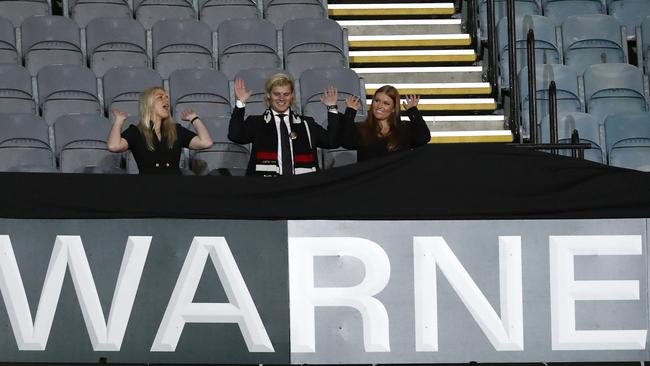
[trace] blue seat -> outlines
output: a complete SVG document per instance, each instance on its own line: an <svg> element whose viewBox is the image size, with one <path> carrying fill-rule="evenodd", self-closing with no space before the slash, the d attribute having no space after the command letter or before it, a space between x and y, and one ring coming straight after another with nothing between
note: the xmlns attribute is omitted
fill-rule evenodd
<svg viewBox="0 0 650 366"><path fill-rule="evenodd" d="M27 113L38 114L33 91L31 78L26 68L13 64L0 64L0 110L4 113Z"/></svg>
<svg viewBox="0 0 650 366"><path fill-rule="evenodd" d="M544 15L550 18L557 26L561 26L569 16L596 14L607 14L606 7L602 0L542 0L542 7Z"/></svg>
<svg viewBox="0 0 650 366"><path fill-rule="evenodd" d="M12 0L10 1L0 1L0 15L8 19L12 22L14 27L20 27L24 20L32 16L52 15L51 8L51 0Z"/></svg>
<svg viewBox="0 0 650 366"><path fill-rule="evenodd" d="M515 17L522 17L526 15L542 15L541 7L538 0L515 0ZM479 0L479 12L480 36L483 41L487 39L487 0ZM505 19L507 16L507 0L494 0L495 20L495 28L501 19Z"/></svg>
<svg viewBox="0 0 650 366"><path fill-rule="evenodd" d="M263 17L273 23L278 30L283 28L285 22L292 19L303 18L328 18L326 1L320 0L259 0L263 2Z"/></svg>
<svg viewBox="0 0 650 366"><path fill-rule="evenodd" d="M258 8L255 0L199 0L199 17L201 21L207 24L213 31L217 31L219 26L223 21L232 19L253 18L261 18L261 16L258 12Z"/></svg>
<svg viewBox="0 0 650 366"><path fill-rule="evenodd" d="M251 68L239 71L235 76L235 79L241 79L244 81L246 88L250 90L252 94L249 98L246 103L245 111L246 115L258 115L263 113L268 107L265 101L265 93L266 95L265 85L266 81L272 76L278 73L283 73L283 70L276 68Z"/></svg>
<svg viewBox="0 0 650 366"><path fill-rule="evenodd" d="M48 172L55 171L55 166L54 153L50 145L48 127L43 119L33 114L0 114L0 154L0 171L37 171Z"/></svg>
<svg viewBox="0 0 650 366"><path fill-rule="evenodd" d="M69 15L81 28L85 28L92 20L107 16L132 19L133 13L128 0L68 0L68 11Z"/></svg>
<svg viewBox="0 0 650 366"><path fill-rule="evenodd" d="M637 67L627 64L599 64L590 66L585 72L584 77L586 110L596 118L600 124L604 123L605 118L610 114L626 112L644 112L648 110L648 105L644 95L643 76L642 71Z"/></svg>
<svg viewBox="0 0 650 366"><path fill-rule="evenodd" d="M28 18L24 21L21 27L22 37L22 47L25 66L29 71L32 76L36 76L41 67L52 64L66 64L83 65L85 60L83 58L80 40L80 30L77 24L68 18L60 16L36 16Z"/></svg>
<svg viewBox="0 0 650 366"><path fill-rule="evenodd" d="M145 29L150 30L159 20L174 19L197 19L196 11L195 11L192 0L133 0L135 18L142 24Z"/></svg>
<svg viewBox="0 0 650 366"><path fill-rule="evenodd" d="M548 113L549 105L549 86L552 80L556 82L557 108L557 112L579 112L584 111L583 104L580 98L578 90L578 76L574 69L564 65L555 65L551 64L545 65L536 65L536 94L537 120L538 124ZM524 135L528 136L529 118L529 97L528 68L524 67L519 74L519 89Z"/></svg>
<svg viewBox="0 0 650 366"><path fill-rule="evenodd" d="M111 108L117 108L131 116L137 116L139 112L138 109L138 99L141 92L148 88L156 86L163 87L163 81L159 74L154 70L137 67L133 68L125 67L118 67L110 70L106 73L103 79L103 88L104 102L106 109L106 115L109 115Z"/></svg>
<svg viewBox="0 0 650 366"><path fill-rule="evenodd" d="M215 63L212 51L213 46L212 41L212 33L209 27L205 24L196 20L188 19L183 20L175 19L161 20L155 24L152 31L153 53L154 67L164 79L168 79L170 74L175 70L189 68L214 68Z"/></svg>
<svg viewBox="0 0 650 366"><path fill-rule="evenodd" d="M578 143L587 143L591 145L591 149L584 150L584 159L600 163L605 163L604 155L601 147L601 143L599 123L595 120L593 116L582 112L564 112L558 114L558 143L571 143L572 134L573 130L577 130L580 138ZM550 123L548 115L541 120L541 132L542 142L546 143L550 142ZM571 156L571 150L564 149L557 151L560 155Z"/></svg>
<svg viewBox="0 0 650 366"><path fill-rule="evenodd" d="M285 69L290 73L299 77L305 69L316 67L337 66L347 67L348 63L345 52L345 44L344 33L338 23L330 19L322 18L301 18L287 21L284 25L283 32L283 48Z"/></svg>
<svg viewBox="0 0 650 366"><path fill-rule="evenodd" d="M537 64L561 64L559 48L557 42L554 24L545 16L534 16L517 17L515 21L516 33L516 44L518 72L522 67L526 65L527 55L527 34L529 29L533 29L535 34L535 56ZM503 18L498 25L498 51L500 58L499 64L501 72L500 75L500 82L501 88L509 88L509 74L508 39L507 18Z"/></svg>
<svg viewBox="0 0 650 366"><path fill-rule="evenodd" d="M112 18L100 18L90 21L86 28L86 38L87 52L90 66L94 73L99 77L103 77L107 70L114 67L149 67L149 60L146 49L146 36L145 31L140 23L130 18Z"/></svg>
<svg viewBox="0 0 650 366"><path fill-rule="evenodd" d="M619 21L622 24L626 26L628 38L635 38L635 31L636 27L639 27L645 18L650 15L650 2L646 0L607 0L609 14Z"/></svg>
<svg viewBox="0 0 650 366"><path fill-rule="evenodd" d="M609 165L645 171L650 171L650 113L622 113L608 116L605 122L605 133Z"/></svg>
<svg viewBox="0 0 650 366"><path fill-rule="evenodd" d="M218 31L219 69L231 80L238 71L249 68L282 68L282 64L278 52L278 43L276 30L272 23L266 20L258 19L241 19L237 20L229 20L222 22Z"/></svg>
<svg viewBox="0 0 650 366"><path fill-rule="evenodd" d="M250 154L248 148L242 145L230 142L227 136L229 123L229 117L219 117L215 118L201 118L214 141L213 146L207 149L190 151L190 165L193 172L198 175L216 174L221 170L225 169L232 175L236 175L241 176L245 174Z"/></svg>
<svg viewBox="0 0 650 366"><path fill-rule="evenodd" d="M175 121L181 121L180 115L184 109L190 108L203 118L211 117L230 116L232 108L231 109L229 82L225 75L219 71L215 70L199 69L184 69L173 72L169 79L170 102L174 112Z"/></svg>
<svg viewBox="0 0 650 366"><path fill-rule="evenodd" d="M9 20L5 18L0 16L0 63L8 63L17 64L21 63L20 56L16 44L16 37L13 25Z"/></svg>
<svg viewBox="0 0 650 366"><path fill-rule="evenodd" d="M601 63L623 63L627 62L627 58L622 36L620 23L611 16L597 14L593 15L570 16L564 23L562 27L564 55L564 60L566 65L574 67L579 74L583 73L585 68L591 65Z"/></svg>

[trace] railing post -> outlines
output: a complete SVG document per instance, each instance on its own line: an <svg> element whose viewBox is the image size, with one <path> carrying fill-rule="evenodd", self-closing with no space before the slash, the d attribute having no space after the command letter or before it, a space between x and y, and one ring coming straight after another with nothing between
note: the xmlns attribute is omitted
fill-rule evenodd
<svg viewBox="0 0 650 366"><path fill-rule="evenodd" d="M534 46L535 42L534 30L529 28L527 36L527 51L528 81L529 107L529 126L530 142L534 143L538 143L537 130L536 92L536 67L535 50Z"/></svg>
<svg viewBox="0 0 650 366"><path fill-rule="evenodd" d="M487 0L487 25L488 47L488 79L491 84L493 93L497 91L498 85L497 77L498 57L496 37L495 15L494 0Z"/></svg>
<svg viewBox="0 0 650 366"><path fill-rule="evenodd" d="M550 139L550 144L557 144L558 140L557 103L557 94L556 85L555 81L551 81L549 88L549 101ZM551 153L556 154L557 150L552 148Z"/></svg>
<svg viewBox="0 0 650 366"><path fill-rule="evenodd" d="M507 5L507 11L508 15L507 19L508 25L508 46L509 62L510 100L510 105L511 129L516 141L521 141L519 112L518 108L519 90L517 83L517 65L516 46L515 11L515 5L514 0L508 0Z"/></svg>
<svg viewBox="0 0 650 366"><path fill-rule="evenodd" d="M478 39L477 14L476 0L467 0L467 19L468 25L467 30L471 37L471 46L475 51L476 54L479 54L479 48L480 42Z"/></svg>
<svg viewBox="0 0 650 366"><path fill-rule="evenodd" d="M574 148L572 150L572 157L580 159L584 159L584 149ZM572 132L571 139L571 143L575 145L580 143L580 139L579 132L576 128Z"/></svg>

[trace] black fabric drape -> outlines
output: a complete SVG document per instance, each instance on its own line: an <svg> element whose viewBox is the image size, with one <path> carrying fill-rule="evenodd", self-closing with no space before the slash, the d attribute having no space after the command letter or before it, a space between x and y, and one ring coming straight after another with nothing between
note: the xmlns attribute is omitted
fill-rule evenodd
<svg viewBox="0 0 650 366"><path fill-rule="evenodd" d="M613 218L650 218L650 174L610 167L594 163L496 144L451 144L447 145L429 145L419 149L357 164L304 175L271 178L214 176L198 177L15 173L2 173L0 218L157 218L272 219L391 219L411 220L434 219Z"/></svg>

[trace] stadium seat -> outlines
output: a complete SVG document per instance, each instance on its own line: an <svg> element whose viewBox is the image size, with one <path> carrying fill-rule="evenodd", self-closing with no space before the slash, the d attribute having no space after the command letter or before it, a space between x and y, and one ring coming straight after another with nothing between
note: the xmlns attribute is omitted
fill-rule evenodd
<svg viewBox="0 0 650 366"><path fill-rule="evenodd" d="M31 78L28 71L23 67L13 64L0 64L0 110L3 113L28 113L37 114L38 111L35 102Z"/></svg>
<svg viewBox="0 0 650 366"><path fill-rule="evenodd" d="M102 114L101 104L98 96L96 79L91 70L77 65L50 65L44 67L39 71L37 79L39 102L42 116L48 125L52 125L57 118L64 114L77 113L85 113Z"/></svg>
<svg viewBox="0 0 650 366"><path fill-rule="evenodd" d="M68 0L68 11L71 18L76 21L81 28L85 28L92 20L106 16L132 19L133 15L132 10L129 5L128 0Z"/></svg>
<svg viewBox="0 0 650 366"><path fill-rule="evenodd" d="M138 99L141 92L146 89L151 87L158 86L162 87L163 83L162 79L156 71L146 68L138 67L134 68L120 67L109 70L105 75L103 79L103 92L107 116L112 108L116 108L126 113L130 116L138 116Z"/></svg>
<svg viewBox="0 0 650 366"><path fill-rule="evenodd" d="M81 47L80 38L80 30L76 23L68 18L60 16L35 16L29 18L24 21L21 28L22 36L22 47L25 66L29 71L32 76L36 76L40 68L46 65L55 64L67 64L84 65Z"/></svg>
<svg viewBox="0 0 650 366"><path fill-rule="evenodd" d="M194 150L190 152L190 162L192 171L198 175L223 175L227 173L218 173L226 169L230 175L244 176L245 175L250 153L245 146L233 143L227 138L229 122L229 117L219 117L217 118L203 118L202 120L214 141L213 146L207 149L199 150Z"/></svg>
<svg viewBox="0 0 650 366"><path fill-rule="evenodd" d="M275 68L252 68L239 71L234 78L244 80L246 88L252 91L252 94L246 102L245 111L246 115L258 115L263 113L268 108L265 101L265 82L273 75L284 72L283 70Z"/></svg>
<svg viewBox="0 0 650 366"><path fill-rule="evenodd" d="M336 21L323 18L303 18L286 21L283 30L283 46L285 70L299 77L306 68L333 66L348 66L345 51L345 39L343 31Z"/></svg>
<svg viewBox="0 0 650 366"><path fill-rule="evenodd" d="M607 14L606 7L602 0L542 0L542 7L544 15L550 18L557 26L561 26L569 16L596 14Z"/></svg>
<svg viewBox="0 0 650 366"><path fill-rule="evenodd" d="M325 89L330 86L335 86L338 91L338 108L342 112L346 109L345 98L350 95L365 95L365 88L361 88L360 78L354 71L348 68L338 67L325 67L305 70L299 79L300 95L300 100L303 114L313 117L318 124L326 125L327 121L327 111L320 99ZM362 100L360 109L357 114L357 119L365 118L367 106Z"/></svg>
<svg viewBox="0 0 650 366"><path fill-rule="evenodd" d="M265 68L281 68L282 64L278 52L278 48L276 31L272 23L266 20L250 19L242 19L224 21L220 26L218 31L219 65L219 69L231 80L237 72L244 69L256 67Z"/></svg>
<svg viewBox="0 0 650 366"><path fill-rule="evenodd" d="M642 42L636 41L641 44L638 46L642 47L637 51L642 53L643 59L643 65L645 68L646 75L650 70L650 15L643 20L641 27L641 36Z"/></svg>
<svg viewBox="0 0 650 366"><path fill-rule="evenodd" d="M169 79L170 102L173 109L174 115L176 121L181 121L181 113L185 108L190 108L203 118L225 116L230 116L231 110L229 83L226 77L220 71L203 69L186 69L173 72Z"/></svg>
<svg viewBox="0 0 650 366"><path fill-rule="evenodd" d="M110 68L123 66L136 67L149 67L149 60L146 51L146 39L145 30L139 22L129 18L99 18L89 22L86 28L87 51L90 66L93 71L98 77L102 77Z"/></svg>
<svg viewBox="0 0 650 366"><path fill-rule="evenodd" d="M646 0L607 0L609 14L619 21L622 24L626 26L628 38L634 38L636 27L641 26L641 24L646 17L650 15L650 2Z"/></svg>
<svg viewBox="0 0 650 366"><path fill-rule="evenodd" d="M547 17L531 15L533 16L517 17L515 21L516 33L516 43L518 72L527 62L527 34L529 29L533 28L535 36L535 56L537 64L561 64L559 48L556 38L555 26ZM497 31L498 47L500 59L499 63L501 79L500 82L501 88L509 88L509 82L508 34L507 23L507 18L503 18L498 25Z"/></svg>
<svg viewBox="0 0 650 366"><path fill-rule="evenodd" d="M628 64L598 64L588 67L584 74L585 98L587 112L593 115L601 125L603 124L606 117L610 114L622 112L643 112L647 111L647 102L644 95L643 76L641 69Z"/></svg>
<svg viewBox="0 0 650 366"><path fill-rule="evenodd" d="M260 18L256 2L253 0L199 0L199 16L201 21L207 24L213 31L217 31L220 24L225 20L247 18Z"/></svg>
<svg viewBox="0 0 650 366"><path fill-rule="evenodd" d="M60 171L66 173L111 173L120 171L120 154L109 152L106 145L106 139L112 126L109 120L99 115L93 114L70 114L59 117L54 124L54 134L57 157Z"/></svg>
<svg viewBox="0 0 650 366"><path fill-rule="evenodd" d="M591 145L591 149L584 149L584 159L600 163L606 163L600 141L600 131L599 124L592 115L580 112L564 112L558 114L558 143L571 143L572 133L574 129L578 131L580 139L578 143L587 143ZM550 119L548 115L541 120L541 132L542 142L546 143L550 142ZM559 155L571 156L571 149L558 150Z"/></svg>
<svg viewBox="0 0 650 366"><path fill-rule="evenodd" d="M563 65L556 65L552 64L544 65L540 64L536 66L536 94L537 120L538 124L548 113L549 105L549 88L551 81L555 81L557 93L557 112L579 112L584 111L583 104L580 98L578 90L578 76L573 68ZM524 67L519 74L519 88L524 134L528 136L529 130L529 96L528 67Z"/></svg>
<svg viewBox="0 0 650 366"><path fill-rule="evenodd" d="M515 17L522 17L526 15L542 15L541 7L538 0L515 0ZM483 40L487 39L487 0L479 0L479 18L481 38ZM506 19L507 13L507 0L493 0L495 13L495 28L501 19Z"/></svg>
<svg viewBox="0 0 650 366"><path fill-rule="evenodd" d="M152 29L156 22L167 19L197 19L196 13L191 0L133 0L135 17L147 30Z"/></svg>
<svg viewBox="0 0 650 366"><path fill-rule="evenodd" d="M5 18L0 16L0 63L5 63L20 64L21 62L19 54L16 45L16 38L15 31L13 25L9 20Z"/></svg>
<svg viewBox="0 0 650 366"><path fill-rule="evenodd" d="M207 25L196 20L184 20L173 19L169 20L161 20L155 24L152 31L153 53L154 67L159 73L163 79L168 79L170 74L175 70L189 68L203 68L207 69L214 68L214 58L212 52L212 33L210 29Z"/></svg>
<svg viewBox="0 0 650 366"><path fill-rule="evenodd" d="M592 15L570 16L564 23L562 29L564 53L564 60L566 65L574 67L579 74L583 73L586 67L594 64L603 63L623 63L627 62L625 49L622 36L620 23L612 17L605 15L596 14Z"/></svg>
<svg viewBox="0 0 650 366"><path fill-rule="evenodd" d="M324 4L322 0L259 0L263 2L263 17L273 23L278 30L283 28L285 22L292 19L303 18L328 18L326 2Z"/></svg>
<svg viewBox="0 0 650 366"><path fill-rule="evenodd" d="M321 161L324 169L329 169L342 166L353 164L357 162L357 150L350 150L342 148L337 149L320 149L322 154Z"/></svg>
<svg viewBox="0 0 650 366"><path fill-rule="evenodd" d="M0 1L0 15L8 19L12 22L14 27L20 27L24 20L32 16L51 15L51 2L48 0L12 0L10 1Z"/></svg>
<svg viewBox="0 0 650 366"><path fill-rule="evenodd" d="M605 133L609 165L645 171L650 171L650 113L623 113L608 116L605 122Z"/></svg>
<svg viewBox="0 0 650 366"><path fill-rule="evenodd" d="M2 127L0 130L0 171L40 171L49 172L56 171L54 163L54 154L49 142L49 138L48 127L43 119L33 114L0 114L0 124Z"/></svg>

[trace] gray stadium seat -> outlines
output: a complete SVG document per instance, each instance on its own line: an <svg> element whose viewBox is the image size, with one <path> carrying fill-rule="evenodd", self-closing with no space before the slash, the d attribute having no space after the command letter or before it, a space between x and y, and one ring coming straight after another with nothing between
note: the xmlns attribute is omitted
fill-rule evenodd
<svg viewBox="0 0 650 366"><path fill-rule="evenodd" d="M87 113L102 114L101 104L98 96L96 79L94 74L89 69L76 65L49 65L42 68L38 73L37 80L40 107L41 113L47 124L51 126L57 118L64 114L77 113Z"/></svg>
<svg viewBox="0 0 650 366"><path fill-rule="evenodd" d="M12 64L0 64L0 110L4 113L28 113L37 114L38 111L36 105L32 88L31 78L28 71L24 68L20 66Z"/></svg>
<svg viewBox="0 0 650 366"><path fill-rule="evenodd" d="M127 0L68 0L68 11L71 18L76 21L81 28L85 28L92 20L106 16L132 19L133 15L132 11Z"/></svg>
<svg viewBox="0 0 650 366"><path fill-rule="evenodd" d="M577 15L600 14L607 14L606 7L602 0L542 0L542 7L544 15L550 18L557 26L561 26L567 18L567 17Z"/></svg>
<svg viewBox="0 0 650 366"><path fill-rule="evenodd" d="M349 150L342 148L332 149L328 150L324 149L320 149L322 154L321 160L324 169L329 169L342 166L353 164L357 162L357 150Z"/></svg>
<svg viewBox="0 0 650 366"><path fill-rule="evenodd" d="M644 95L643 76L641 69L628 64L595 64L586 69L584 76L586 111L596 118L600 124L604 123L606 116L610 114L622 112L646 112L648 106Z"/></svg>
<svg viewBox="0 0 650 366"><path fill-rule="evenodd" d="M327 121L327 112L326 108L320 100L323 92L328 86L335 86L338 91L338 108L342 112L346 109L345 100L348 95L365 95L365 91L361 87L359 76L352 70L348 68L338 67L326 67L322 68L307 69L301 76L299 81L300 91L300 100L303 114L313 117L318 124L325 125ZM361 119L365 118L367 106L362 102L361 107L357 114L357 118Z"/></svg>
<svg viewBox="0 0 650 366"><path fill-rule="evenodd" d="M515 17L522 17L526 15L542 15L541 7L538 0L515 0ZM486 41L487 37L487 0L479 0L479 16L481 39ZM507 0L494 0L495 20L495 27L501 19L505 19L507 15Z"/></svg>
<svg viewBox="0 0 650 366"><path fill-rule="evenodd" d="M231 19L252 18L259 18L257 5L254 0L199 0L199 17L201 21L207 24L213 31L217 31L218 27L223 21Z"/></svg>
<svg viewBox="0 0 650 366"><path fill-rule="evenodd" d="M584 149L584 159L600 163L605 163L604 155L600 143L600 131L599 124L592 115L580 112L566 112L562 113L558 113L558 143L571 143L571 137L574 129L578 131L580 139L579 143L587 143L591 145L591 149ZM550 124L549 116L547 114L541 121L541 132L542 142L546 143L550 142L550 132L549 128ZM571 150L558 150L559 155L571 156Z"/></svg>
<svg viewBox="0 0 650 366"><path fill-rule="evenodd" d="M154 67L160 74L163 79L167 79L172 72L178 69L191 68L214 68L214 58L212 54L212 33L210 29L207 25L196 20L189 19L185 20L171 19L169 20L161 20L155 24L152 31L153 53Z"/></svg>
<svg viewBox="0 0 650 366"><path fill-rule="evenodd" d="M527 62L527 36L528 30L532 28L535 34L535 60L537 64L561 64L559 48L557 43L554 25L547 17L533 15L531 16L517 17L515 20L517 57L518 72ZM501 88L509 88L508 37L507 18L503 18L498 24L497 31L498 48L500 57L499 66L501 71L500 76L500 82Z"/></svg>
<svg viewBox="0 0 650 366"><path fill-rule="evenodd" d="M16 45L16 38L15 31L13 25L9 20L5 18L0 16L0 63L5 63L20 64L21 62L18 51Z"/></svg>
<svg viewBox="0 0 650 366"><path fill-rule="evenodd" d="M83 65L84 63L81 49L80 38L80 30L76 23L68 18L60 16L35 16L29 18L24 21L21 28L22 34L22 47L25 65L32 76L36 75L41 67L52 64L68 64Z"/></svg>
<svg viewBox="0 0 650 366"><path fill-rule="evenodd" d="M159 74L154 70L138 67L134 68L122 67L110 69L105 75L103 79L103 92L107 116L112 108L117 108L131 116L138 116L138 99L141 92L148 88L156 86L162 86L163 82Z"/></svg>
<svg viewBox="0 0 650 366"><path fill-rule="evenodd" d="M191 0L133 0L135 17L147 30L152 29L155 23L161 20L170 19L197 19L196 13Z"/></svg>
<svg viewBox="0 0 650 366"><path fill-rule="evenodd" d="M251 68L249 69L241 70L236 74L235 78L244 80L246 88L252 91L252 94L249 98L246 103L245 111L246 115L258 115L263 113L268 108L264 100L265 94L265 83L272 75L285 72L283 70L275 68Z"/></svg>
<svg viewBox="0 0 650 366"><path fill-rule="evenodd" d="M48 0L12 0L10 1L0 1L0 15L8 19L12 22L14 27L20 27L23 21L31 16L50 15L51 13L51 2Z"/></svg>
<svg viewBox="0 0 650 366"><path fill-rule="evenodd" d="M583 104L579 96L578 87L578 76L573 68L563 65L559 65L549 64L547 65L536 65L536 92L537 120L538 124L548 113L549 103L549 86L551 81L555 81L557 93L557 112L579 112L584 111ZM524 134L528 136L529 118L529 98L528 69L526 65L519 73L519 88Z"/></svg>
<svg viewBox="0 0 650 366"><path fill-rule="evenodd" d="M271 22L265 20L251 19L242 19L238 20L230 20L222 22L218 31L219 69L231 80L237 72L244 69L256 67L263 68L281 68L282 66L280 58L278 54L278 48L276 30Z"/></svg>
<svg viewBox="0 0 650 366"><path fill-rule="evenodd" d="M101 116L93 114L70 114L59 117L54 124L55 149L60 171L66 173L109 173L119 171L121 155L109 152L106 145L106 139L112 126L109 120Z"/></svg>
<svg viewBox="0 0 650 366"><path fill-rule="evenodd" d="M645 171L650 171L650 113L623 113L609 116L605 122L605 133L609 165Z"/></svg>
<svg viewBox="0 0 650 366"><path fill-rule="evenodd" d="M635 35L635 28L642 25L641 24L646 17L650 15L650 2L647 0L607 0L609 14L619 21L622 24L626 26L628 38L633 38Z"/></svg>
<svg viewBox="0 0 650 366"><path fill-rule="evenodd" d="M86 28L86 36L87 52L90 66L93 71L98 77L102 77L110 68L123 66L136 67L149 67L149 62L146 50L146 37L145 30L139 22L129 18L114 18L100 18L90 21Z"/></svg>
<svg viewBox="0 0 650 366"><path fill-rule="evenodd" d="M203 118L225 116L230 116L232 108L231 108L229 84L228 79L220 71L203 69L186 69L173 72L169 79L170 102L174 112L175 120L181 122L180 116L182 111L187 108L193 109L197 114Z"/></svg>
<svg viewBox="0 0 650 366"><path fill-rule="evenodd" d="M314 67L337 66L347 67L348 63L345 54L345 41L343 31L336 21L323 18L303 18L286 21L283 30L283 48L285 69L290 73L299 77L305 69Z"/></svg>
<svg viewBox="0 0 650 366"><path fill-rule="evenodd" d="M0 171L55 171L54 156L49 140L48 126L41 118L33 114L0 114L0 157Z"/></svg>
<svg viewBox="0 0 650 366"><path fill-rule="evenodd" d="M214 141L213 146L207 149L199 150L194 150L190 152L191 161L191 169L198 175L215 174L221 169L227 169L230 174L240 176L245 175L250 153L248 149L244 146L230 142L227 137L229 121L229 117L220 117L218 118L203 118L202 120Z"/></svg>
<svg viewBox="0 0 650 366"><path fill-rule="evenodd" d="M263 2L263 14L264 18L270 21L275 25L277 29L282 29L285 22L292 19L303 18L328 18L326 3L321 0L259 0Z"/></svg>
<svg viewBox="0 0 650 366"><path fill-rule="evenodd" d="M612 17L605 15L595 14L591 15L570 16L564 23L562 27L564 55L564 60L566 65L574 67L579 74L583 73L585 68L591 65L601 63L622 63L627 62L622 39L621 26L619 22Z"/></svg>

